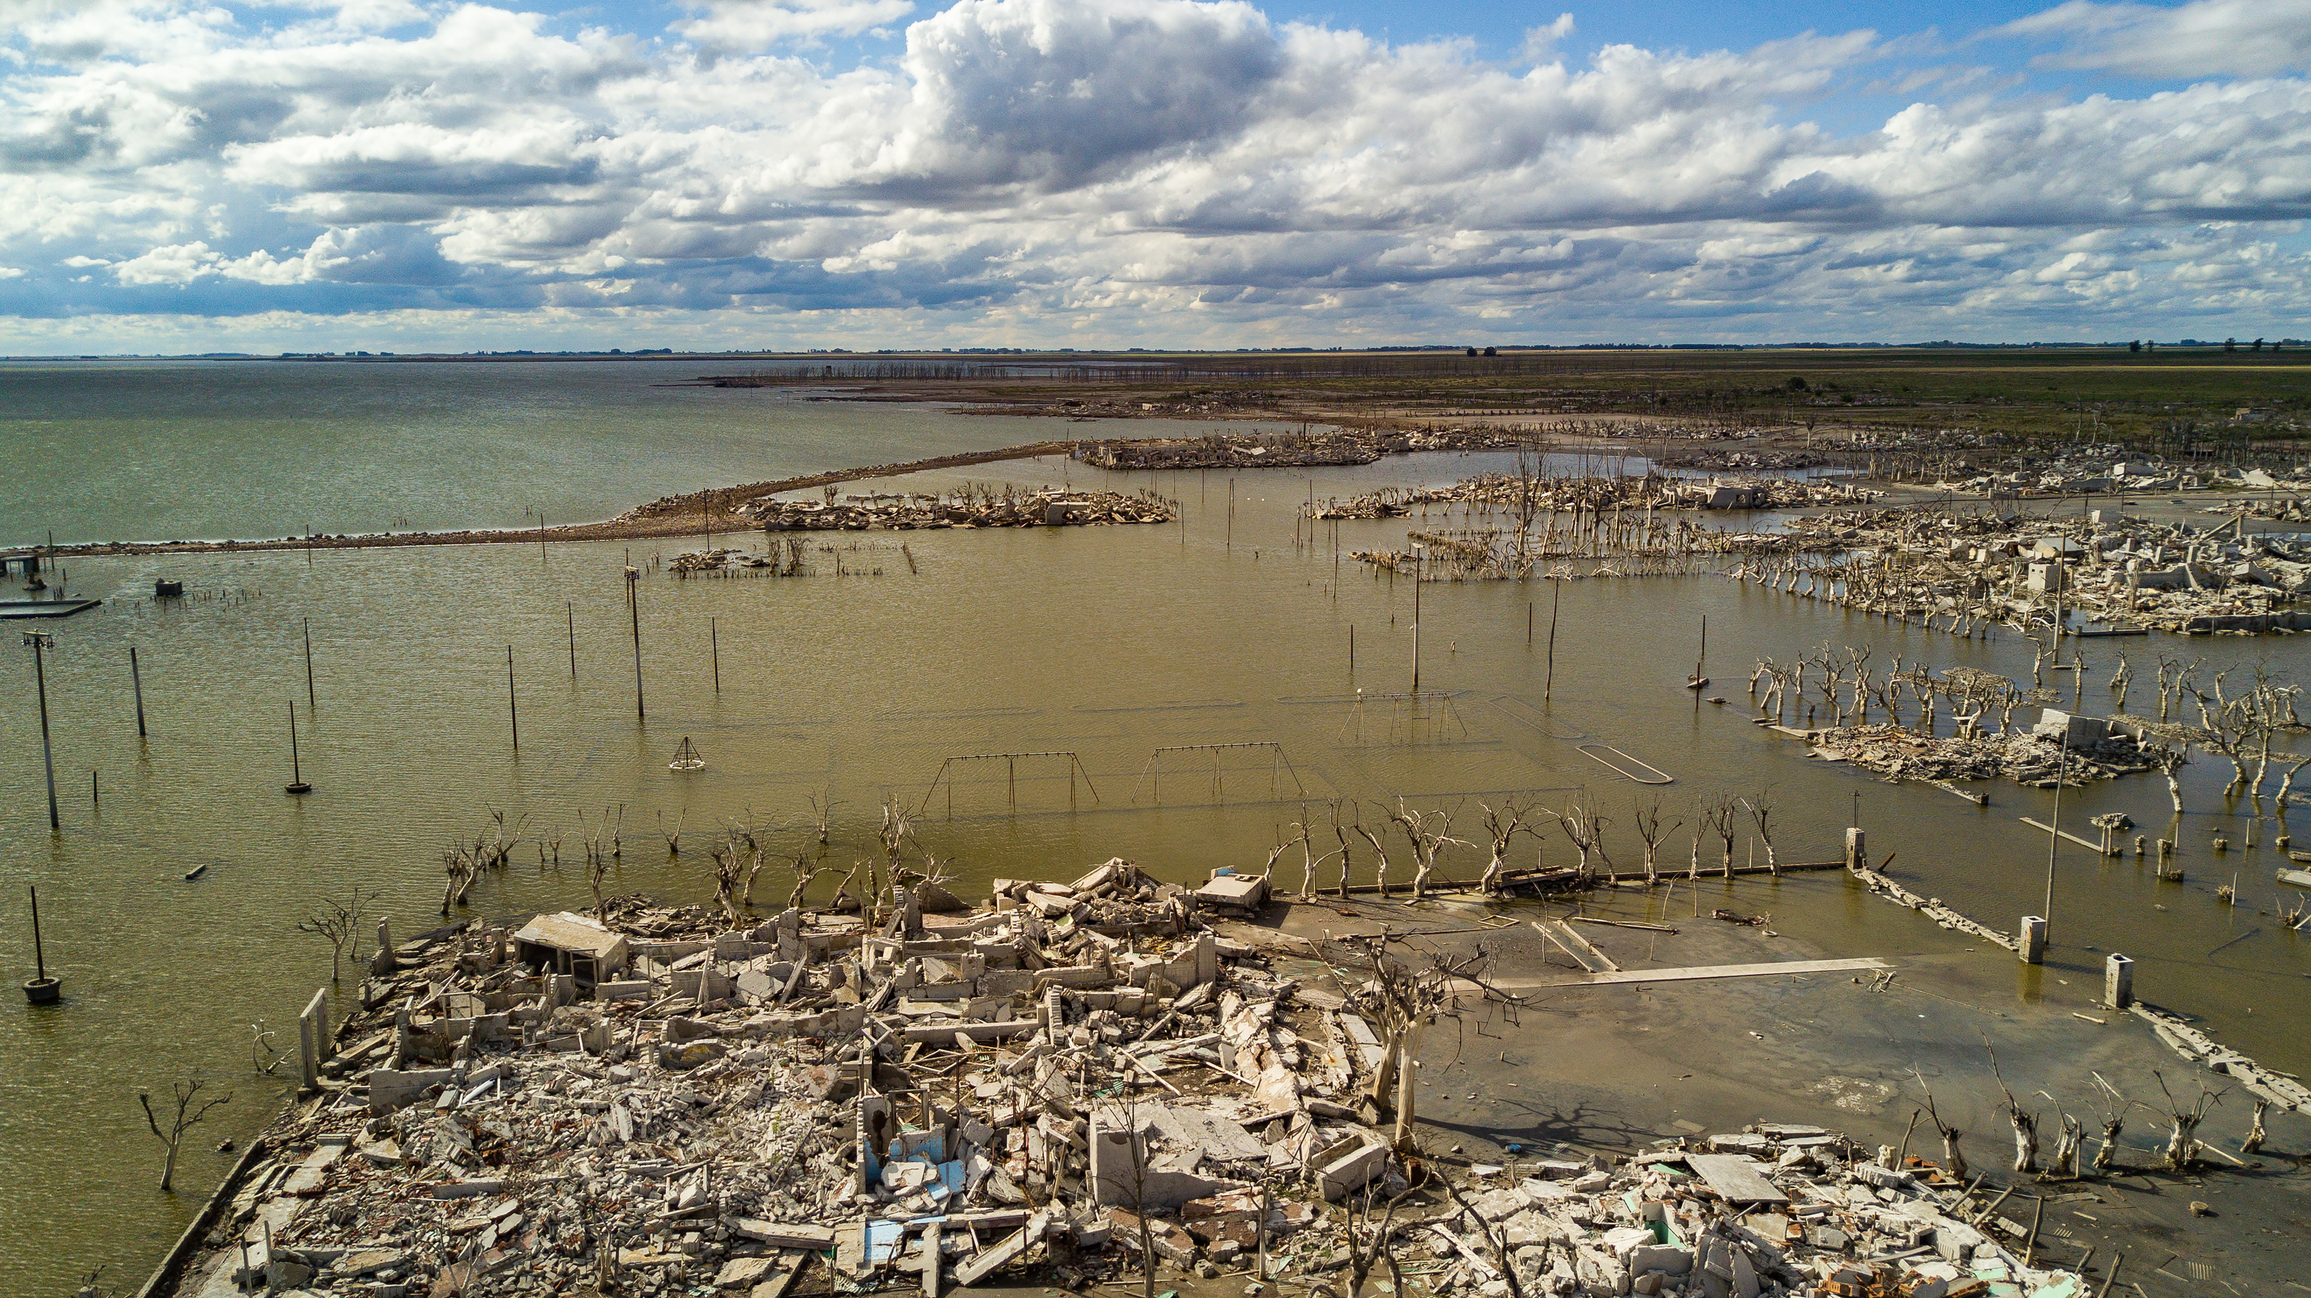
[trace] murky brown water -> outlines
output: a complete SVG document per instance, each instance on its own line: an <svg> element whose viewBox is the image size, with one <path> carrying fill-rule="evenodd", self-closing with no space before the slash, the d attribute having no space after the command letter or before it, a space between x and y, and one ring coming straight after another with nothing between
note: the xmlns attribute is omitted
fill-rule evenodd
<svg viewBox="0 0 2311 1298"><path fill-rule="evenodd" d="M140 1279L228 1160L202 1148L167 1199L134 1093L194 1073L236 1099L204 1138L243 1137L270 1116L282 1086L251 1074L252 1022L292 1042L294 1013L328 972L328 948L293 927L324 898L374 889L403 933L435 921L442 847L498 809L564 841L562 870L540 870L534 848L475 889L476 914L586 905L579 825L622 805L624 851L614 887L698 901L712 893L706 841L727 820L792 824L778 841L807 850L809 799L834 800L834 859L865 857L882 802L915 805L923 843L954 864L969 893L991 876L1065 874L1117 854L1178 880L1220 865L1255 867L1304 814L1330 844L1329 798L1450 807L1473 838L1481 800L1592 801L1606 811L1614 860L1634 864L1633 785L1579 750L1607 743L1668 772L1667 813L1689 822L1697 794L1772 790L1783 860L1832 858L1854 808L1897 875L1995 925L2041 908L2047 840L2015 819L2048 815L2050 794L1997 785L1989 809L1817 763L1747 721L1743 683L1754 657L1849 641L1934 662L2028 672L2017 642L1964 643L1716 579L1589 580L1563 585L1552 701L1542 701L1550 591L1508 584L1425 587L1421 703L1394 698L1411 684L1413 590L1294 541L1296 502L1385 482L1452 479L1500 460L1444 455L1344 471L1237 475L1231 525L1226 475L1106 474L1054 462L1016 463L971 479L1154 487L1183 501L1183 526L843 536L845 576L642 582L645 723L637 724L619 545L255 555L74 562L74 591L121 597L104 611L59 623L49 677L65 829L47 835L29 655L11 641L0 654L0 968L30 976L21 889L38 881L64 1007L0 1012L0 1293L63 1293L100 1260ZM2206 1015L2216 1035L2281 1068L2304 1068L2310 942L2272 919L2274 851L2207 850L2225 771L2192 767L2181 886L2066 846L2059 861L2052 965L2013 977L2018 998L2097 978L2104 950L2133 954L2144 998ZM1873 954L1848 885L1828 874L1737 884L1732 902L1838 954ZM2064 824L2121 808L2154 832L2167 821L2164 786L2142 776L2064 799ZM2297 640L2224 639L2187 648L2303 674ZM135 602L157 573L247 596L164 607ZM1719 708L1679 688L1705 611ZM310 798L287 798L286 709L299 703ZM1048 425L953 418L975 443L1029 440ZM143 653L151 739L137 742L126 663L131 643ZM1401 541L1402 522L1340 524L1341 549ZM311 619L318 708L305 717L301 624ZM1072 752L1089 784L1054 757L948 765L952 756ZM514 650L521 754L510 751L504 668ZM710 764L689 775L665 767L686 735ZM2212 894L2236 869L2247 905L2225 909ZM667 856L660 820L684 825L681 856ZM756 890L773 904L789 884L773 867ZM1473 875L1482 854L1460 851L1446 873ZM719 640L721 689L714 689L708 620Z"/></svg>

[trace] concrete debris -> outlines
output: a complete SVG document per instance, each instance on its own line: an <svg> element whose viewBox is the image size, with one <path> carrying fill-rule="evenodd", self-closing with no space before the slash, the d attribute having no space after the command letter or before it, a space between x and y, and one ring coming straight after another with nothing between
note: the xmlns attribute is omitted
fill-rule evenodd
<svg viewBox="0 0 2311 1298"><path fill-rule="evenodd" d="M2311 541L2299 535L2247 533L2241 512L2213 528L2158 522L2110 508L2087 510L2081 517L2034 517L2018 513L1912 509L1830 512L1791 520L1809 553L1804 566L1759 564L1734 575L1863 610L1927 621L1947 617L1949 629L1962 634L1994 624L2096 635L2163 630L2186 633L2290 631L2311 625L2311 614L2292 607L2311 584Z"/></svg>
<svg viewBox="0 0 2311 1298"><path fill-rule="evenodd" d="M1726 481L1683 478L1652 472L1626 476L1546 477L1488 474L1444 486L1417 488L1387 488L1343 501L1331 500L1305 507L1303 513L1318 519L1371 519L1403 516L1431 504L1471 504L1537 512L1779 509L1867 503L1883 498L1883 492L1832 481L1782 477L1739 476Z"/></svg>
<svg viewBox="0 0 2311 1298"><path fill-rule="evenodd" d="M766 498L742 504L736 512L769 531L862 530L904 530L1172 522L1177 516L1175 503L1147 491L1132 495L1103 491L1064 491L1055 487L1023 492L1006 486L1000 493L982 489L940 494L855 495L818 501Z"/></svg>
<svg viewBox="0 0 2311 1298"><path fill-rule="evenodd" d="M1037 1282L1078 1290L1153 1263L1208 1278L1265 1265L1258 1282L1317 1279L1358 1262L1346 1240L1384 1228L1392 1253L1433 1292L1504 1293L1510 1269L1532 1295L1964 1294L1976 1280L2052 1295L2064 1279L1960 1221L1963 1196L1927 1163L1888 1171L1820 1127L1762 1125L1702 1142L1665 1141L1634 1159L1556 1155L1467 1167L1415 1155L1381 1127L1381 1098L1415 1068L1384 998L1389 980L1286 973L1272 947L1221 938L1197 896L1115 859L1069 883L998 881L992 906L936 916L894 888L874 914L786 910L764 923L733 929L718 908L662 909L620 898L602 919L571 915L445 929L400 947L372 973L306 1100L275 1123L175 1292L213 1298L282 1290L394 1298L551 1292L784 1295Z"/></svg>
<svg viewBox="0 0 2311 1298"><path fill-rule="evenodd" d="M2058 780L2067 787L2079 787L2085 782L2162 769L2157 747L2141 743L2122 726L2100 725L2092 744L2067 747L2058 734L1976 732L1943 737L1902 726L1877 724L1796 732L1808 739L1815 758L1850 763L1889 779L1925 782L2005 778L2033 787L2051 788Z"/></svg>

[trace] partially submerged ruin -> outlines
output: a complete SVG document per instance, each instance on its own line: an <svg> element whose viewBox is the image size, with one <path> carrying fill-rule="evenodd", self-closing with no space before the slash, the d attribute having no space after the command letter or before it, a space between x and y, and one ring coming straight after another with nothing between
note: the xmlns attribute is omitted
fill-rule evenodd
<svg viewBox="0 0 2311 1298"><path fill-rule="evenodd" d="M399 1296L589 1291L596 1293L941 1291L1028 1278L1070 1289L1155 1270L1329 1289L1498 1295L2083 1294L2078 1274L2036 1266L2022 1225L1972 1207L1963 1174L1893 1149L1866 1151L1823 1127L1782 1125L1657 1141L1629 1157L1555 1156L1458 1166L1422 1152L1413 1111L1421 1030L1472 1003L1507 1001L1477 957L1414 967L1385 935L1322 946L1209 918L1199 894L1114 860L1069 884L999 881L992 906L936 917L904 886L868 915L786 909L767 923L732 924L725 910L608 907L610 922L567 913L504 926L456 925L377 955L355 1013L307 1039L305 1096L245 1157L174 1292L217 1298L263 1290ZM1216 888L1221 912L1258 907L1259 889Z"/></svg>

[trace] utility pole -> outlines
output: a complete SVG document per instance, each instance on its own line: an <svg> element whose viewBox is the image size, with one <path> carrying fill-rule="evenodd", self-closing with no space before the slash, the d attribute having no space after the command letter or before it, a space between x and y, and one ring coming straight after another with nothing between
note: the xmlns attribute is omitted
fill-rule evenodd
<svg viewBox="0 0 2311 1298"><path fill-rule="evenodd" d="M21 642L34 648L48 804L52 834L60 834L60 819L54 773L49 710L45 692L44 650L53 647L53 634L41 632L24 632Z"/></svg>
<svg viewBox="0 0 2311 1298"><path fill-rule="evenodd" d="M638 592L639 570L629 563L624 570L628 593L635 668L637 715L638 722L647 721L644 707L642 665L639 640L638 605Z"/></svg>

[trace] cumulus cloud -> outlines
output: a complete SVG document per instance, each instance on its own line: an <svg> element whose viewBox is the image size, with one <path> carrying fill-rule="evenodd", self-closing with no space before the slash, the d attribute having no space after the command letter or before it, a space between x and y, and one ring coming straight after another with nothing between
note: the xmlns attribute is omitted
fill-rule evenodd
<svg viewBox="0 0 2311 1298"><path fill-rule="evenodd" d="M887 27L914 12L913 0L710 0L692 7L700 16L676 22L673 30L702 46L733 50L764 50L783 42L816 43L830 36L852 36Z"/></svg>
<svg viewBox="0 0 2311 1298"><path fill-rule="evenodd" d="M1520 46L1519 56L1523 61L1537 63L1546 61L1555 56L1559 44L1575 31L1575 19L1571 12L1561 14L1550 24L1528 28Z"/></svg>
<svg viewBox="0 0 2311 1298"><path fill-rule="evenodd" d="M2071 0L2055 8L2004 25L1988 35L2059 40L2065 46L2036 60L2045 67L2114 71L2143 77L2185 79L2212 76L2270 76L2311 70L2311 0L2194 0L2175 7Z"/></svg>
<svg viewBox="0 0 2311 1298"><path fill-rule="evenodd" d="M431 311L518 328L525 310L655 312L686 321L836 319L865 332L1005 329L1011 339L1131 341L1153 326L1197 342L1387 339L1474 323L1539 333L1577 321L1630 334L1805 333L1830 320L1879 337L1990 330L2251 308L2297 319L2310 275L2295 242L2311 207L2311 83L2267 69L2154 95L2056 98L1971 85L1960 98L1916 100L1860 131L1814 124L1852 83L1904 84L1897 46L1871 32L1795 36L1750 50L1681 53L1610 44L1578 63L1556 56L1573 17L1534 29L1515 63L1486 62L1457 41L1391 45L1352 30L1277 22L1238 0L961 0L907 25L897 57L826 68L790 48L899 21L914 11L896 0L699 0L664 42L475 3L279 5L269 26L190 0L96 0L95 6L37 5L0 42L0 165L12 198L0 212L1 315ZM2134 8L2070 4L2032 20L2076 57Z"/></svg>

